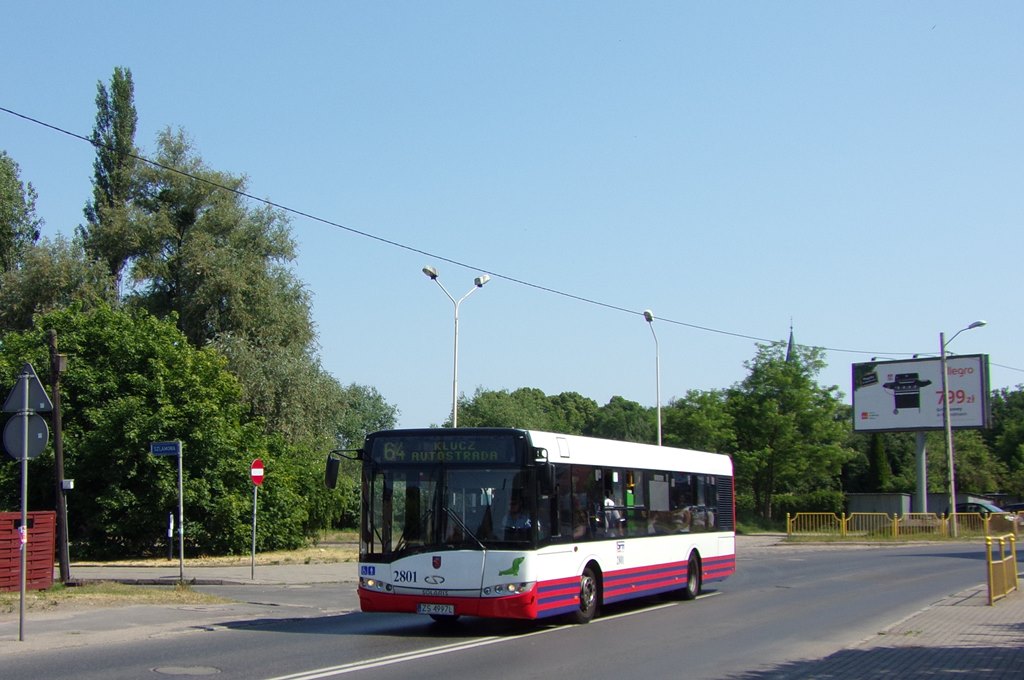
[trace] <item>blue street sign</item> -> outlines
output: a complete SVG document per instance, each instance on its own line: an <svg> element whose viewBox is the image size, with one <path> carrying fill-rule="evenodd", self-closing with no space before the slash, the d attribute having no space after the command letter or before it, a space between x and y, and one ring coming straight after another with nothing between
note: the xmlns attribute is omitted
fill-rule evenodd
<svg viewBox="0 0 1024 680"><path fill-rule="evenodd" d="M151 454L157 456L180 456L181 450L181 441L168 441L166 442L151 442L150 447Z"/></svg>

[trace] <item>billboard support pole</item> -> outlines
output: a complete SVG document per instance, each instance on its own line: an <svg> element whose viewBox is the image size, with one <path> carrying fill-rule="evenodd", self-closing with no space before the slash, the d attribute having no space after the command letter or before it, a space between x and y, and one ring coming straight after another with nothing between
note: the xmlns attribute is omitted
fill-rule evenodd
<svg viewBox="0 0 1024 680"><path fill-rule="evenodd" d="M917 470L916 481L917 502L916 503L917 512L922 513L928 513L927 463L926 436L925 431L916 431L916 466Z"/></svg>

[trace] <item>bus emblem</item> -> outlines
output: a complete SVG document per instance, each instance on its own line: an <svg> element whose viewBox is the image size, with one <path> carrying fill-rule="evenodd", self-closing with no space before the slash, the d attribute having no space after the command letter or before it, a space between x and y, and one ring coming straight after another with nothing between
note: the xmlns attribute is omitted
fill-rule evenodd
<svg viewBox="0 0 1024 680"><path fill-rule="evenodd" d="M518 576L520 566L526 558L524 557L515 557L513 560L509 568L498 571L498 576Z"/></svg>
<svg viewBox="0 0 1024 680"><path fill-rule="evenodd" d="M432 556L432 567L435 569L440 569L442 562L442 556Z"/></svg>

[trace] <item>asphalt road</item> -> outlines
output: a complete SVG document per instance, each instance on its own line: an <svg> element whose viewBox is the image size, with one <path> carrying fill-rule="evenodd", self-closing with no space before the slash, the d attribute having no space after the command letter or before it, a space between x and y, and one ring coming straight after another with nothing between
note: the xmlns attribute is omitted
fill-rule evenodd
<svg viewBox="0 0 1024 680"><path fill-rule="evenodd" d="M201 589L238 599L306 612L300 617L226 621L209 629L66 650L50 649L3 659L2 677L6 680L34 680L41 677L110 680L183 676L250 679L288 678L294 680L350 676L371 679L448 676L523 680L527 678L582 677L594 680L642 676L650 678L731 678L788 661L825 656L865 638L945 596L985 580L984 555L976 544L890 546L886 547L790 547L747 551L740 556L738 573L695 602L670 603L655 599L608 608L602 618L586 626L557 626L464 619L449 629L417 616L344 613L356 607L352 584L307 587L205 586Z"/></svg>

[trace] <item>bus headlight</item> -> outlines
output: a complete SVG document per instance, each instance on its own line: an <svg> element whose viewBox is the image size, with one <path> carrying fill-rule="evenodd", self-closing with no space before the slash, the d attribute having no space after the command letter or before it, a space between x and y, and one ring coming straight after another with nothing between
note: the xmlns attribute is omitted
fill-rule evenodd
<svg viewBox="0 0 1024 680"><path fill-rule="evenodd" d="M382 591L388 589L384 583L378 579L364 577L360 577L359 586L366 589L378 591Z"/></svg>
<svg viewBox="0 0 1024 680"><path fill-rule="evenodd" d="M499 597L522 594L530 591L535 583L529 582L522 583L510 583L484 587L480 593L485 597Z"/></svg>

